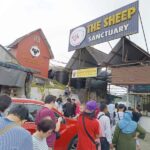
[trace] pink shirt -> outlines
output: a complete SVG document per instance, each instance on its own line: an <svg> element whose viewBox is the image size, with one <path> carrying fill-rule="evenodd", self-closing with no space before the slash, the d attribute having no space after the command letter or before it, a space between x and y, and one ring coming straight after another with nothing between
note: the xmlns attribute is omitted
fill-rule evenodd
<svg viewBox="0 0 150 150"><path fill-rule="evenodd" d="M50 116L48 117L52 117L51 118L56 124L56 120L55 115L53 111L46 107L43 108L37 112L35 123L36 125L44 118ZM47 138L47 143L48 147L54 147L54 146L56 139L56 135L57 134L53 133Z"/></svg>

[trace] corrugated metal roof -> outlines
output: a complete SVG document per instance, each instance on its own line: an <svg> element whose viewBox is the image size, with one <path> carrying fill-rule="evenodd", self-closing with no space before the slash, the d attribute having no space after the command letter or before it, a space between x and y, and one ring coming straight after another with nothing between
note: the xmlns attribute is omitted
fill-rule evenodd
<svg viewBox="0 0 150 150"><path fill-rule="evenodd" d="M0 44L0 46L9 56L15 60L16 64L19 64L18 60L8 51L5 47Z"/></svg>
<svg viewBox="0 0 150 150"><path fill-rule="evenodd" d="M37 70L32 70L34 69L24 67L18 64L8 63L0 61L0 66L8 68L10 68L23 71L25 72L38 73L40 72Z"/></svg>
<svg viewBox="0 0 150 150"><path fill-rule="evenodd" d="M55 58L54 57L53 53L49 44L42 30L43 29L38 29L36 30L31 32L15 40L15 41L6 47L11 48L17 47L15 46L19 43L25 38L29 36L35 32L40 32L40 33L48 48L50 55L51 59Z"/></svg>
<svg viewBox="0 0 150 150"><path fill-rule="evenodd" d="M101 66L102 62L106 59L107 54L92 47L85 47L87 48L83 48L75 51L68 63L67 62L66 68L69 69L73 70L74 69L79 69L83 68L96 67Z"/></svg>
<svg viewBox="0 0 150 150"><path fill-rule="evenodd" d="M106 65L110 65L108 66L114 65L118 65L126 63L132 63L136 62L149 61L150 59L150 55L144 50L134 43L128 39L126 38L122 38L116 45L113 49L108 55L106 59L105 59L103 64Z"/></svg>

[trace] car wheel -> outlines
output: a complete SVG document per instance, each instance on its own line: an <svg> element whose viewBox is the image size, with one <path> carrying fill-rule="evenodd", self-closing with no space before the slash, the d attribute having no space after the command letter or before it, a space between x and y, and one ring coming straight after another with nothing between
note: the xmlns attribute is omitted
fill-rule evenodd
<svg viewBox="0 0 150 150"><path fill-rule="evenodd" d="M69 145L68 150L76 150L77 146L77 143L78 139L76 135L71 141Z"/></svg>

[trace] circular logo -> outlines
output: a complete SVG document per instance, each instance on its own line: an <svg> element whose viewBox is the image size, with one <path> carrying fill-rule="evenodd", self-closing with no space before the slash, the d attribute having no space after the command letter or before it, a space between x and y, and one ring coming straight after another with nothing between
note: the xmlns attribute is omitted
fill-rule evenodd
<svg viewBox="0 0 150 150"><path fill-rule="evenodd" d="M40 49L36 46L32 46L30 50L31 55L35 57L38 57L40 54Z"/></svg>
<svg viewBox="0 0 150 150"><path fill-rule="evenodd" d="M80 28L75 28L77 29L73 30L70 36L70 43L72 46L76 46L80 45L85 38L86 34L86 28L84 27L78 27Z"/></svg>

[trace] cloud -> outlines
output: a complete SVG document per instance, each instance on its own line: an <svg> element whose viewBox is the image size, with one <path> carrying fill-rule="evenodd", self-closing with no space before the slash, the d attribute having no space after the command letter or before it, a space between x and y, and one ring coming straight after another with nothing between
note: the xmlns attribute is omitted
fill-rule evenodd
<svg viewBox="0 0 150 150"><path fill-rule="evenodd" d="M135 0L103 0L0 0L1 7L0 12L1 23L0 32L0 39L1 43L0 44L7 45L14 41L17 38L34 30L38 28L42 28L52 48L55 58L58 60L68 61L72 54L72 52L68 52L69 30L79 25L83 24L112 11L123 6L135 1ZM149 30L150 22L146 12L149 12L149 8L150 2L146 0L142 0L140 3L140 8L148 43L150 43L150 39ZM140 33L130 37L135 42L145 48L144 39L142 33L140 26ZM111 50L107 42L103 44L98 45L94 46L107 53ZM111 40L111 44L114 46L116 42Z"/></svg>

